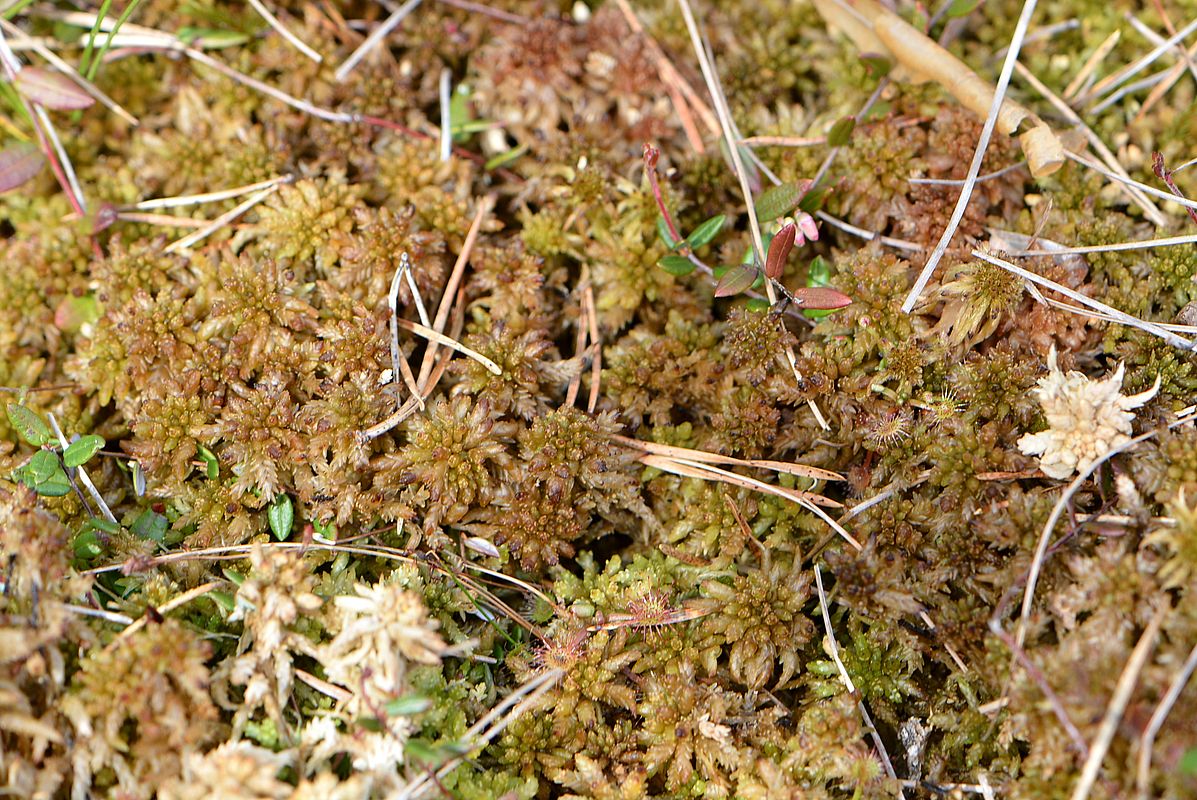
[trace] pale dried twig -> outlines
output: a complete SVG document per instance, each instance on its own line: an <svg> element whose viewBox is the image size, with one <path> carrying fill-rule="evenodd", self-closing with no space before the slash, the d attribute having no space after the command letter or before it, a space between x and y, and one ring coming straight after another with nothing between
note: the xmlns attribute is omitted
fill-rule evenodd
<svg viewBox="0 0 1197 800"><path fill-rule="evenodd" d="M1181 668L1174 677L1167 691L1160 701L1152 715L1138 745L1137 772L1136 781L1139 800L1147 800L1150 786L1150 768L1155 737L1197 666L1197 645L1194 645Z"/></svg>
<svg viewBox="0 0 1197 800"><path fill-rule="evenodd" d="M421 0L409 0L391 14L382 24L378 25L350 56L335 71L334 76L337 81L343 81L362 59L372 50L412 12L420 5Z"/></svg>
<svg viewBox="0 0 1197 800"><path fill-rule="evenodd" d="M896 774L885 746L847 670L840 657L829 613L820 567L815 563L814 570L821 613L826 633L825 648L831 655L843 684L856 703L887 773L890 778L896 779ZM899 796L905 798L904 792L899 787Z"/></svg>
<svg viewBox="0 0 1197 800"><path fill-rule="evenodd" d="M1070 800L1086 800L1098 776L1102 763L1116 732L1118 725L1127 706L1139 675L1153 648L1162 623L1170 608L1170 603L1165 600L1161 602L1151 621L1141 636L1119 678L1113 695L1110 700L1080 777Z"/></svg>
<svg viewBox="0 0 1197 800"><path fill-rule="evenodd" d="M1038 0L1024 0L1024 4L1013 33L1007 54L993 93L991 104L961 191L948 223L940 239L926 262L901 308L904 313L910 313L927 285L961 221L967 207L991 137L995 129L1005 95L1023 39Z"/></svg>
<svg viewBox="0 0 1197 800"><path fill-rule="evenodd" d="M301 40L287 28L278 19L260 0L247 0L252 8L266 21L268 25L281 35L288 43L307 57L317 63L321 63L323 59L321 55Z"/></svg>

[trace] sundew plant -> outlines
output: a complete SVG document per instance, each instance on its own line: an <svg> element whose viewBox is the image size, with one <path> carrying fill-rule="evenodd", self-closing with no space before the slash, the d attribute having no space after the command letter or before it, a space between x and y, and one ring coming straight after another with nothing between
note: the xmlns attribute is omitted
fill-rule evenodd
<svg viewBox="0 0 1197 800"><path fill-rule="evenodd" d="M0 0L0 718L0 795L31 800L407 800L1000 798L1004 800L1197 798L1197 113L1197 1L1056 0L538 0L369 2Z"/></svg>

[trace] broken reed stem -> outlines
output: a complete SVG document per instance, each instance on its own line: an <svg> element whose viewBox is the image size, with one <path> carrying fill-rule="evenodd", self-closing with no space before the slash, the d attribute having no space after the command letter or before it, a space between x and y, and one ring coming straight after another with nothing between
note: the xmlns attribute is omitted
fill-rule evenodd
<svg viewBox="0 0 1197 800"><path fill-rule="evenodd" d="M815 216L840 230L868 241L876 241L893 248L910 252L921 252L925 248L921 245L907 240L881 235L874 231L865 230L833 216L823 210L815 211Z"/></svg>
<svg viewBox="0 0 1197 800"><path fill-rule="evenodd" d="M409 0L397 9L382 23L376 27L350 56L335 70L334 77L338 82L342 82L364 57L372 50L412 12L420 5L421 0Z"/></svg>
<svg viewBox="0 0 1197 800"><path fill-rule="evenodd" d="M1190 244L1197 244L1197 235L1190 234L1179 236L1115 243L1103 245L1069 247L1061 246L1048 249L1005 250L1009 255L1020 256L1051 256L1125 251Z"/></svg>
<svg viewBox="0 0 1197 800"><path fill-rule="evenodd" d="M249 4L267 23L273 29L277 32L293 47L310 59L317 63L322 63L322 56L301 40L282 24L280 20L259 0L248 0Z"/></svg>
<svg viewBox="0 0 1197 800"><path fill-rule="evenodd" d="M963 217L968 204L990 140L994 131L1010 79L1037 0L1025 0L1016 25L993 95L993 99L975 150L965 181L950 219L939 241L932 252L901 308L904 313L910 313L933 275Z"/></svg>
<svg viewBox="0 0 1197 800"><path fill-rule="evenodd" d="M218 217L205 227L190 234L174 242L165 248L164 252L169 253L185 251L193 245L206 238L255 206L277 191L281 184L274 184L253 195L224 214Z"/></svg>
<svg viewBox="0 0 1197 800"><path fill-rule="evenodd" d="M400 259L400 263L393 277L388 297L389 312L390 350L392 365L392 381L401 376L411 395L423 410L423 399L411 367L401 349L398 336L398 295L403 276L410 270L410 260L407 252L402 252ZM402 403L396 394L397 409Z"/></svg>
<svg viewBox="0 0 1197 800"><path fill-rule="evenodd" d="M81 465L74 469L79 479L98 506L105 519L112 523L117 524L116 518L88 475L86 469ZM47 414L50 425L64 453L68 449L70 444L66 438L57 421L55 416L52 412Z"/></svg>
<svg viewBox="0 0 1197 800"><path fill-rule="evenodd" d="M583 293L589 337L595 351L591 364L591 382L587 405L587 412L592 415L597 407L600 391L602 368L602 342L599 333L594 293L591 285L587 284Z"/></svg>
<svg viewBox="0 0 1197 800"><path fill-rule="evenodd" d="M1164 598L1147 628L1142 634L1120 676L1113 695L1110 700L1080 777L1070 800L1086 800L1096 780L1102 764L1133 691L1139 675L1153 648L1163 621L1170 609L1170 603Z"/></svg>
<svg viewBox="0 0 1197 800"><path fill-rule="evenodd" d="M742 459L704 451L644 441L613 434L610 438L624 445L647 453L703 463L729 465L763 469L824 481L845 481L844 476L832 471L795 463L756 459Z"/></svg>
<svg viewBox="0 0 1197 800"><path fill-rule="evenodd" d="M1121 29L1116 29L1101 42L1067 86L1061 95L1063 99L1070 100L1083 88L1092 74L1121 38Z"/></svg>
<svg viewBox="0 0 1197 800"><path fill-rule="evenodd" d="M1136 786L1139 800L1147 800L1150 786L1150 770L1155 737L1197 666L1197 644L1195 644L1182 666L1171 682L1167 691L1157 706L1140 740L1137 767Z"/></svg>

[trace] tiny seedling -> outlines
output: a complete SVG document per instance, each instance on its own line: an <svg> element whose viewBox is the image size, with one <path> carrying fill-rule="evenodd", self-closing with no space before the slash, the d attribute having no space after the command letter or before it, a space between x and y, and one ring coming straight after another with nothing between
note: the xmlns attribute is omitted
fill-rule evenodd
<svg viewBox="0 0 1197 800"><path fill-rule="evenodd" d="M18 403L9 403L6 410L9 422L23 440L39 449L30 459L15 470L13 477L40 495L50 497L64 496L72 490L72 484L67 471L84 465L102 449L105 443L103 438L95 435L87 435L78 438L64 449L56 445L57 439L50 427L36 412Z"/></svg>

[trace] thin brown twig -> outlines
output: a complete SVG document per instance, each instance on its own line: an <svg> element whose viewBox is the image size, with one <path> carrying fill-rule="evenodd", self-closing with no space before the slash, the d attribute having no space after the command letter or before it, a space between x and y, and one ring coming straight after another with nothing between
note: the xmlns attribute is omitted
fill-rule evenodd
<svg viewBox="0 0 1197 800"><path fill-rule="evenodd" d="M439 333L443 332L446 323L466 267L479 234L484 220L495 204L495 197L487 194L479 204L476 212L447 283L439 305L432 329ZM418 385L424 387L431 371L437 352L437 344L434 340L426 349L418 378Z"/></svg>
<svg viewBox="0 0 1197 800"><path fill-rule="evenodd" d="M1074 747L1082 757L1087 758L1090 752L1088 745L1079 730L1071 719L1059 696L1048 681L1045 675L1029 657L1022 646L1013 636L998 625L991 622L991 630L1011 651L1017 661L1043 694L1057 719L1072 741Z"/></svg>

